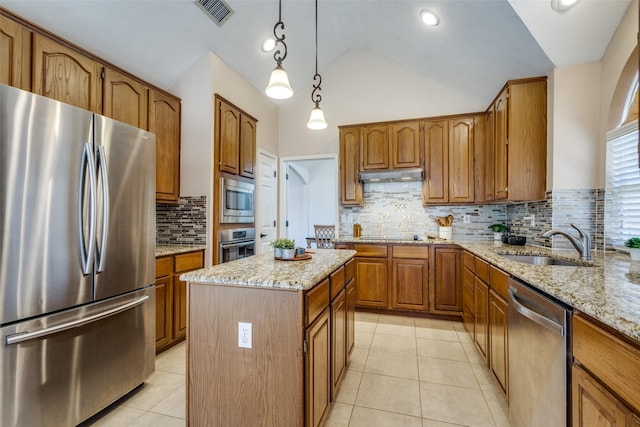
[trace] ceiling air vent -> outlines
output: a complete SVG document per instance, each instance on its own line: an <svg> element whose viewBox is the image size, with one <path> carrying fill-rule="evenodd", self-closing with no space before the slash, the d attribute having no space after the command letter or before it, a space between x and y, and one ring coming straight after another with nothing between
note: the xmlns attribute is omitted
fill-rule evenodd
<svg viewBox="0 0 640 427"><path fill-rule="evenodd" d="M206 12L209 17L220 26L234 13L230 8L224 1L220 0L193 0L202 10Z"/></svg>

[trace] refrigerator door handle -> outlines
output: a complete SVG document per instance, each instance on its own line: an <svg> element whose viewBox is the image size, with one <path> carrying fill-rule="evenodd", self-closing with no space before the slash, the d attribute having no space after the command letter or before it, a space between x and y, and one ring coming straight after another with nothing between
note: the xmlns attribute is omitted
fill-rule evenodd
<svg viewBox="0 0 640 427"><path fill-rule="evenodd" d="M95 252L96 224L95 211L96 205L95 170L91 143L87 142L84 145L81 163L81 175L78 198L79 231L82 271L83 275L88 275L92 268L94 252ZM83 213L84 207L84 193L87 186L87 174L88 172L89 190L89 226L88 249L84 234L85 218Z"/></svg>
<svg viewBox="0 0 640 427"><path fill-rule="evenodd" d="M107 248L109 216L110 212L109 199L108 174L106 158L103 145L98 145L97 158L98 166L98 170L100 174L102 189L102 204L103 208L102 210L103 214L102 221L102 239L99 250L97 254L97 262L98 260L97 273L101 273L104 269L106 246Z"/></svg>
<svg viewBox="0 0 640 427"><path fill-rule="evenodd" d="M12 345L21 343L30 340L43 337L88 324L117 314L128 310L141 304L149 299L149 295L145 295L130 301L122 304L116 307L79 319L74 320L57 325L34 331L14 334L6 336L5 341L6 345Z"/></svg>

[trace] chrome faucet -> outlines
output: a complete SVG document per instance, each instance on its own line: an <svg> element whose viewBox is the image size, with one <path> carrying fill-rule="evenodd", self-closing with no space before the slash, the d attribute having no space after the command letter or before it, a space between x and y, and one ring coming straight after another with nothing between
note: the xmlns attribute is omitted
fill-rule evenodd
<svg viewBox="0 0 640 427"><path fill-rule="evenodd" d="M545 232L540 236L549 238L557 234L561 235L567 238L579 253L582 259L587 261L591 261L591 237L589 233L581 229L573 223L569 225L574 228L578 233L578 237L569 234L559 230L550 230Z"/></svg>

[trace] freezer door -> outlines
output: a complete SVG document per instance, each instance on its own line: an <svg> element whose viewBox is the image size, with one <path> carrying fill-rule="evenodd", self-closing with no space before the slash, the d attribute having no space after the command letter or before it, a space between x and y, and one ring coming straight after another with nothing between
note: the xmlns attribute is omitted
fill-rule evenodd
<svg viewBox="0 0 640 427"><path fill-rule="evenodd" d="M142 290L78 308L0 328L0 377L2 381L0 392L0 423L3 427L60 426L76 425L112 403L143 382L155 369L155 288L149 287Z"/></svg>
<svg viewBox="0 0 640 427"><path fill-rule="evenodd" d="M155 135L102 116L95 115L95 147L97 186L97 212L96 273L95 296L97 300L124 293L154 283L155 265Z"/></svg>
<svg viewBox="0 0 640 427"><path fill-rule="evenodd" d="M86 303L92 299L93 289L92 246L90 221L81 219L86 218L91 206L90 187L91 145L84 145L92 140L92 113L11 87L0 85L0 325ZM87 274L82 273L83 264L88 267Z"/></svg>

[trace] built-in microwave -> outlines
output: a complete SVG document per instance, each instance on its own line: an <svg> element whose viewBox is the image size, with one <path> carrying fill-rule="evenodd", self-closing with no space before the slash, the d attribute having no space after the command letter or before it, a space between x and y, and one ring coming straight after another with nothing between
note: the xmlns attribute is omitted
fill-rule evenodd
<svg viewBox="0 0 640 427"><path fill-rule="evenodd" d="M255 184L224 177L221 180L221 223L254 223L254 204Z"/></svg>

